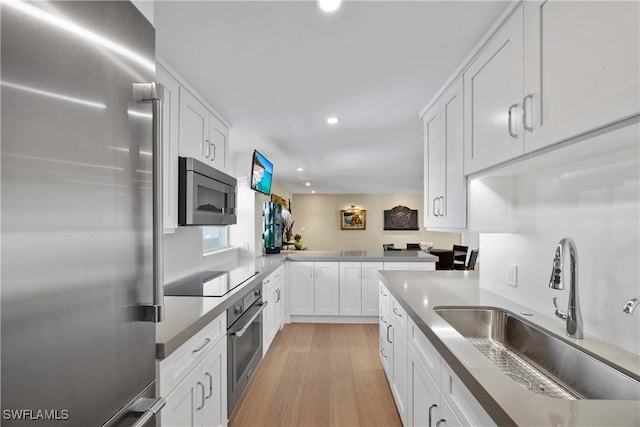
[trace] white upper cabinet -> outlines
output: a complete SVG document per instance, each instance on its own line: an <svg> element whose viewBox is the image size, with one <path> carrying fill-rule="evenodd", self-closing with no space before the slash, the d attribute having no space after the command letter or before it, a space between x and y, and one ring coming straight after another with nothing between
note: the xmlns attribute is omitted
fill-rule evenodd
<svg viewBox="0 0 640 427"><path fill-rule="evenodd" d="M549 1L527 1L517 7L484 49L464 72L465 132L465 174L471 174L537 150L580 136L640 114L640 3L620 1Z"/></svg>
<svg viewBox="0 0 640 427"><path fill-rule="evenodd" d="M526 1L524 5L524 98L525 151L529 152L605 126L640 113L640 36L639 31L640 3L636 1L582 1L576 2L554 1Z"/></svg>
<svg viewBox="0 0 640 427"><path fill-rule="evenodd" d="M158 80L164 87L163 120L163 224L165 232L173 232L178 226L177 213L178 215L178 174L179 120L179 84L177 80L171 76L167 70L159 64L157 64L156 71L156 76Z"/></svg>
<svg viewBox="0 0 640 427"><path fill-rule="evenodd" d="M226 155L229 131L227 126L220 120L201 102L186 89L181 87L180 94L180 155L184 157L192 157L219 170L224 170L226 166Z"/></svg>
<svg viewBox="0 0 640 427"><path fill-rule="evenodd" d="M425 226L432 228L466 228L466 181L463 168L464 162L464 153L463 134L464 125L463 82L461 78L446 92L439 102L430 109L423 118L424 127L425 179Z"/></svg>
<svg viewBox="0 0 640 427"><path fill-rule="evenodd" d="M514 158L523 153L523 135L520 129L521 101L523 97L523 7L519 6L485 49L464 73L464 84L465 124L464 128L465 150L465 173L469 174Z"/></svg>

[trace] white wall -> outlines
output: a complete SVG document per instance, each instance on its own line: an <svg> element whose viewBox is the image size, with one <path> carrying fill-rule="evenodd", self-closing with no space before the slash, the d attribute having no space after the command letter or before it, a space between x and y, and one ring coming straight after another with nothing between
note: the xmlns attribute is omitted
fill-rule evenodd
<svg viewBox="0 0 640 427"><path fill-rule="evenodd" d="M453 244L460 244L460 233L428 232L423 228L423 196L419 194L371 194L309 195L293 194L292 213L295 221L293 231L302 235L302 244L312 250L360 250L381 251L383 243L394 243L397 248L405 248L407 243L418 243L422 241L430 241L438 248L451 248ZM418 223L420 231L384 231L383 211L391 209L398 205L402 205L419 211ZM340 230L340 210L347 209L352 205L366 210L366 230Z"/></svg>
<svg viewBox="0 0 640 427"><path fill-rule="evenodd" d="M552 259L556 244L562 237L570 237L576 242L579 261L579 297L581 302L585 336L595 336L640 355L640 311L631 316L622 313L622 309L627 300L640 294L640 203L640 172L638 147L612 154L514 178L512 234L480 234L481 253L480 286L552 317L554 312L552 298L557 295L560 309L566 310L568 290L556 291L548 288ZM517 289L504 284L506 262L517 264Z"/></svg>
<svg viewBox="0 0 640 427"><path fill-rule="evenodd" d="M132 2L140 11L147 19L153 26L154 22L154 0L132 0Z"/></svg>

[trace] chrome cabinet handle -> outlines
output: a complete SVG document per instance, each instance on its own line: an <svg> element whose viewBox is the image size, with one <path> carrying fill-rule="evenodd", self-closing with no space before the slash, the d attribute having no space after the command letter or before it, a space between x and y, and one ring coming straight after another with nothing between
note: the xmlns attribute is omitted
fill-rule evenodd
<svg viewBox="0 0 640 427"><path fill-rule="evenodd" d="M201 410L204 406L205 400L204 394L205 392L205 388L203 384L199 381L198 381L196 386L200 386L201 388L201 405L198 407L196 407L196 411L197 411Z"/></svg>
<svg viewBox="0 0 640 427"><path fill-rule="evenodd" d="M440 427L443 423L444 426L447 426L446 420L445 419L441 419L436 423L436 427Z"/></svg>
<svg viewBox="0 0 640 427"><path fill-rule="evenodd" d="M270 280L266 279L268 280L264 280L263 283L263 285L266 285L270 283Z"/></svg>
<svg viewBox="0 0 640 427"><path fill-rule="evenodd" d="M163 111L164 87L158 82L150 83L133 83L134 100L139 102L152 103L152 121L153 163L152 169L153 175L153 212L152 216L153 226L153 299L152 304L142 306L142 320L156 323L164 321L164 294L163 227Z"/></svg>
<svg viewBox="0 0 640 427"><path fill-rule="evenodd" d="M394 307L393 310L394 314L399 317L402 317L402 314L398 312L400 311L396 310L398 309Z"/></svg>
<svg viewBox="0 0 640 427"><path fill-rule="evenodd" d="M215 160L216 156L216 145L213 143L211 143L210 146L213 147L213 155L210 160L213 161Z"/></svg>
<svg viewBox="0 0 640 427"><path fill-rule="evenodd" d="M437 198L433 198L432 203L432 212L435 217L439 216L438 215L436 211L435 205Z"/></svg>
<svg viewBox="0 0 640 427"><path fill-rule="evenodd" d="M199 352L203 349L209 344L211 340L210 338L206 338L204 343L199 347L196 349L192 350L192 354L198 353Z"/></svg>
<svg viewBox="0 0 640 427"><path fill-rule="evenodd" d="M280 289L277 289L276 292L277 298L275 302L277 303L280 302L281 298L281 296Z"/></svg>
<svg viewBox="0 0 640 427"><path fill-rule="evenodd" d="M391 327L392 329L392 325L388 325L387 327L386 334L387 341L390 343L394 343L390 340L389 335L389 331Z"/></svg>
<svg viewBox="0 0 640 427"><path fill-rule="evenodd" d="M444 207L444 196L440 196L438 199L442 201L442 203L439 203L438 206L438 216L444 216L444 212L441 212L440 209L443 205Z"/></svg>
<svg viewBox="0 0 640 427"><path fill-rule="evenodd" d="M436 408L437 409L438 404L433 404L429 407L428 420L428 427L431 427L432 425L432 409Z"/></svg>
<svg viewBox="0 0 640 427"><path fill-rule="evenodd" d="M386 324L387 322L383 315L381 315L380 318L382 322Z"/></svg>
<svg viewBox="0 0 640 427"><path fill-rule="evenodd" d="M384 353L384 348L381 347L380 351L383 357L386 359L387 357Z"/></svg>
<svg viewBox="0 0 640 427"><path fill-rule="evenodd" d="M528 120L527 117L527 100L530 99L532 107L533 107L533 94L528 94L523 98L522 105L523 128L528 131L531 132L533 131L533 123L531 127L527 125Z"/></svg>
<svg viewBox="0 0 640 427"><path fill-rule="evenodd" d="M509 135L513 138L517 138L517 133L513 133L512 128L512 111L513 109L518 107L518 103L515 103L510 106L508 110L508 131Z"/></svg>
<svg viewBox="0 0 640 427"><path fill-rule="evenodd" d="M212 375L208 372L205 372L205 378L206 376L209 380L209 393L206 397L205 395L205 399L209 399L213 394L213 379Z"/></svg>
<svg viewBox="0 0 640 427"><path fill-rule="evenodd" d="M381 289L380 291L381 295L383 295L385 297L388 295L384 292L385 291Z"/></svg>

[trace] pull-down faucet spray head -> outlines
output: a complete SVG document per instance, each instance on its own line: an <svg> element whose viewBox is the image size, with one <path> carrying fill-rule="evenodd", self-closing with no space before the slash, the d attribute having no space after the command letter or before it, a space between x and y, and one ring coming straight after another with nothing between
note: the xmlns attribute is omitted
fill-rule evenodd
<svg viewBox="0 0 640 427"><path fill-rule="evenodd" d="M566 331L568 336L579 339L583 338L582 323L578 293L578 264L577 251L575 243L571 238L562 238L556 247L554 255L551 276L549 282L549 287L553 289L560 290L564 290L564 260L567 248L569 257L569 272L570 276L568 306L567 312L563 312L558 309L556 298L552 298L556 308L555 315L560 318L566 321Z"/></svg>

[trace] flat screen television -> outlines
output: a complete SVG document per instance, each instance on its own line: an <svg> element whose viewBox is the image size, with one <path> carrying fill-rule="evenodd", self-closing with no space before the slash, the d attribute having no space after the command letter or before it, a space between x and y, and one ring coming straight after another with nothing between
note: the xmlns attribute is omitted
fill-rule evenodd
<svg viewBox="0 0 640 427"><path fill-rule="evenodd" d="M251 189L268 195L271 193L271 189L273 169L272 163L256 150L254 150L252 162L251 179Z"/></svg>

